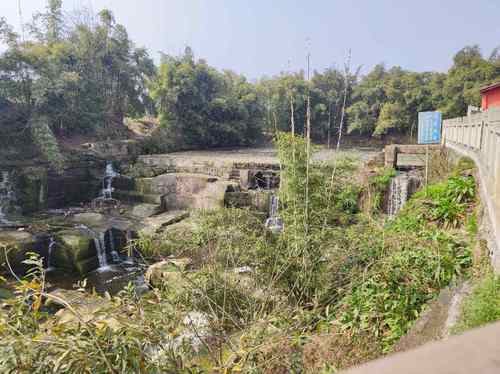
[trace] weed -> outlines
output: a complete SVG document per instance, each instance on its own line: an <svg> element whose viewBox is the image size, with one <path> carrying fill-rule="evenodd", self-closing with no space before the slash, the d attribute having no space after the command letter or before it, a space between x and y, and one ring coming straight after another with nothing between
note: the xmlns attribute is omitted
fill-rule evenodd
<svg viewBox="0 0 500 374"><path fill-rule="evenodd" d="M460 333L469 329L482 326L486 324L500 319L500 277L490 272L476 284L472 293L464 301L459 322L453 331L456 333Z"/></svg>

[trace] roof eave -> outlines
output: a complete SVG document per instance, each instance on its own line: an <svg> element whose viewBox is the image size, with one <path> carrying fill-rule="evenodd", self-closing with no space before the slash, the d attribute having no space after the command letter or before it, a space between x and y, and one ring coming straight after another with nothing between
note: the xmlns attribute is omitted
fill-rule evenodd
<svg viewBox="0 0 500 374"><path fill-rule="evenodd" d="M482 94L497 88L500 88L500 82L494 84L487 86L486 86L480 89L480 93Z"/></svg>

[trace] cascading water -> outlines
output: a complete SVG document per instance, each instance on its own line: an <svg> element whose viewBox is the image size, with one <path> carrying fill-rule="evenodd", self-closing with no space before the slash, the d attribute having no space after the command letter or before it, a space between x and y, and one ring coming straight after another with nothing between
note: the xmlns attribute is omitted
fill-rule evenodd
<svg viewBox="0 0 500 374"><path fill-rule="evenodd" d="M125 263L131 265L135 264L135 261L133 255L133 242L132 231L127 229L126 234L127 256L124 262Z"/></svg>
<svg viewBox="0 0 500 374"><path fill-rule="evenodd" d="M7 211L10 207L15 199L13 186L10 180L9 171L2 171L0 175L0 225L4 224L8 224L10 223L7 217Z"/></svg>
<svg viewBox="0 0 500 374"><path fill-rule="evenodd" d="M116 250L114 238L112 230L109 230L108 235L110 252L112 259L114 263L118 263L121 262L121 259L117 251Z"/></svg>
<svg viewBox="0 0 500 374"><path fill-rule="evenodd" d="M99 263L99 267L98 270L101 271L109 269L109 264L108 266L106 251L105 238L105 234L106 233L102 232L100 233L94 237L94 241L98 259Z"/></svg>
<svg viewBox="0 0 500 374"><path fill-rule="evenodd" d="M56 244L55 238L51 237L50 238L48 246L47 265L46 271L50 271L54 270L53 261L54 252Z"/></svg>
<svg viewBox="0 0 500 374"><path fill-rule="evenodd" d="M270 216L273 217L277 216L278 211L279 199L277 196L273 195L271 196L270 205Z"/></svg>
<svg viewBox="0 0 500 374"><path fill-rule="evenodd" d="M101 191L101 195L100 197L105 200L109 200L112 199L112 194L113 190L112 183L113 179L119 175L115 170L114 171L113 164L109 161L107 161L103 181L103 188Z"/></svg>
<svg viewBox="0 0 500 374"><path fill-rule="evenodd" d="M411 196L419 187L421 183L421 177L418 172L410 171L409 172L403 171L399 171L397 175L391 180L387 204L387 212L390 218L394 218L403 207Z"/></svg>
<svg viewBox="0 0 500 374"><path fill-rule="evenodd" d="M270 190L271 188L271 175L265 175L266 187L267 190Z"/></svg>
<svg viewBox="0 0 500 374"><path fill-rule="evenodd" d="M268 219L266 220L265 225L268 228L273 232L278 233L282 232L283 228L283 223L282 219L278 216L279 200L279 199L276 195L272 195L270 201L269 213L270 215Z"/></svg>

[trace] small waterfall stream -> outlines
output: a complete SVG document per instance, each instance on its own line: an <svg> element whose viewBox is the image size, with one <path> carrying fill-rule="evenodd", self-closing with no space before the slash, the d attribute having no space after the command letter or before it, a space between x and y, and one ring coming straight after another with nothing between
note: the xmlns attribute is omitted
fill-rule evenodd
<svg viewBox="0 0 500 374"><path fill-rule="evenodd" d="M105 232L101 232L96 235L93 240L94 240L95 247L97 254L99 265L98 271L102 271L110 269L109 268L106 251L105 234Z"/></svg>
<svg viewBox="0 0 500 374"><path fill-rule="evenodd" d="M401 174L394 177L391 181L389 192L388 209L388 215L392 218L400 211L405 204L408 198L408 193L409 179L407 174Z"/></svg>
<svg viewBox="0 0 500 374"><path fill-rule="evenodd" d="M404 206L413 193L417 190L421 182L421 180L419 176L410 172L399 172L392 180L389 188L389 192L387 204L387 213L390 218L394 218L398 213Z"/></svg>
<svg viewBox="0 0 500 374"><path fill-rule="evenodd" d="M15 199L13 186L11 182L9 172L7 171L2 171L0 175L0 225L5 224L10 224L10 222L7 218L7 214L8 210L11 206Z"/></svg>
<svg viewBox="0 0 500 374"><path fill-rule="evenodd" d="M51 271L55 269L54 264L53 266L54 251L56 246L56 242L54 238L52 237L50 237L48 246L47 265L47 269L46 267L45 271Z"/></svg>
<svg viewBox="0 0 500 374"><path fill-rule="evenodd" d="M278 215L279 201L279 197L273 194L270 199L269 214L269 218L265 221L265 226L273 232L275 233L279 233L283 231L283 223L282 219Z"/></svg>
<svg viewBox="0 0 500 374"><path fill-rule="evenodd" d="M114 263L119 263L122 261L121 260L120 256L116 250L115 242L113 232L114 231L110 230L108 232L108 236L110 252L112 259Z"/></svg>
<svg viewBox="0 0 500 374"><path fill-rule="evenodd" d="M133 256L133 249L134 251L133 244L133 238L132 231L127 229L126 234L126 244L127 254L124 263L131 265L135 264L135 260Z"/></svg>
<svg viewBox="0 0 500 374"><path fill-rule="evenodd" d="M103 179L103 189L101 190L101 194L100 198L105 199L103 200L108 200L112 199L112 195L113 189L112 185L113 179L119 175L114 169L112 162L108 161L106 163L105 171Z"/></svg>

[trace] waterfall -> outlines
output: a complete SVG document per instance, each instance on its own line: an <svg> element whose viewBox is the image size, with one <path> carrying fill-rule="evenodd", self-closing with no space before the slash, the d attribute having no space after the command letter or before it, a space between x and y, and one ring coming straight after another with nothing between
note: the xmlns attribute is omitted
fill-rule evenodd
<svg viewBox="0 0 500 374"><path fill-rule="evenodd" d="M103 179L103 188L101 192L101 198L105 200L113 199L112 198L112 193L113 191L112 182L115 177L119 175L114 169L113 166L112 162L108 161L106 163L105 171Z"/></svg>
<svg viewBox="0 0 500 374"><path fill-rule="evenodd" d="M107 260L106 252L105 237L105 233L103 232L95 236L94 239L95 246L99 263L99 268L97 269L101 271L109 269L109 266Z"/></svg>
<svg viewBox="0 0 500 374"><path fill-rule="evenodd" d="M116 250L114 238L112 230L109 230L109 232L108 237L110 246L109 246L112 259L114 263L118 263L121 262L120 256Z"/></svg>
<svg viewBox="0 0 500 374"><path fill-rule="evenodd" d="M131 230L127 230L126 233L126 240L127 256L125 261L123 261L127 264L133 264L135 263L133 255L133 241L132 232Z"/></svg>
<svg viewBox="0 0 500 374"><path fill-rule="evenodd" d="M272 194L270 201L270 217L274 217L277 216L278 210L279 199L277 196L273 195Z"/></svg>
<svg viewBox="0 0 500 374"><path fill-rule="evenodd" d="M266 189L269 190L271 189L271 177L272 179L271 175L265 175L264 177L266 181Z"/></svg>
<svg viewBox="0 0 500 374"><path fill-rule="evenodd" d="M269 214L269 218L265 221L265 226L275 233L280 233L283 229L283 223L282 219L278 216L279 200L278 196L273 194L270 199Z"/></svg>
<svg viewBox="0 0 500 374"><path fill-rule="evenodd" d="M108 251L113 263L117 264L122 263L122 259L117 250L112 229L102 232L96 232L88 227L84 225L78 225L77 228L84 230L92 236L98 259L99 265L98 271L103 271L110 270L107 255ZM106 241L106 233L108 237Z"/></svg>
<svg viewBox="0 0 500 374"><path fill-rule="evenodd" d="M14 200L14 192L12 184L10 180L9 173L8 171L2 171L0 175L1 179L0 180L0 224L8 224L10 223L6 217L7 211L10 207Z"/></svg>
<svg viewBox="0 0 500 374"><path fill-rule="evenodd" d="M53 254L56 244L56 242L53 237L50 237L49 243L48 246L47 265L46 271L50 271L54 269L54 267L52 263L53 261Z"/></svg>
<svg viewBox="0 0 500 374"><path fill-rule="evenodd" d="M398 175L394 177L391 181L389 192L388 203L388 214L391 218L395 217L397 213L401 210L407 201L409 197L409 189L410 183L409 176L404 173Z"/></svg>

